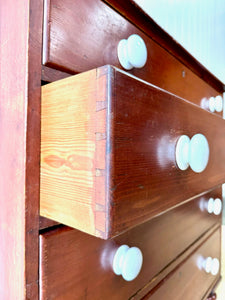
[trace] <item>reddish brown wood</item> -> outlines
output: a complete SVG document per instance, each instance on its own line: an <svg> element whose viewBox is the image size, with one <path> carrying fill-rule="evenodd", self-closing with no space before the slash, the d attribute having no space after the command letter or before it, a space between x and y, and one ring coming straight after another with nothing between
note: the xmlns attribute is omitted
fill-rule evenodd
<svg viewBox="0 0 225 300"><path fill-rule="evenodd" d="M53 109L43 110L43 118L47 123L42 122L42 166L41 211L42 215L98 236L94 229L100 229L102 237L107 238L114 236L192 197L223 183L225 179L225 166L221 163L225 158L224 120L219 117L175 96L126 74L118 69L107 66L99 69L74 76L45 86L42 101L42 105ZM183 172L177 168L175 161L175 149L177 141L181 135L185 134L191 137L197 133L202 133L207 137L210 148L210 158L207 168L200 174L193 172L190 168ZM86 149L82 153L91 157L91 161L88 165L89 174L80 183L77 174L86 170L84 165L77 163L72 169L70 159L71 155L76 156L78 149ZM107 146L95 137L100 146L95 148L95 156L92 155L93 147L87 147L94 143L93 130L107 139ZM104 105L102 110L98 111L98 118L95 111L91 112L91 107L100 99ZM76 114L78 101L80 109L86 110L89 117L86 125L86 116L82 119L80 114ZM87 129L88 134L84 140L80 138L81 131L78 126ZM106 178L98 183L96 178L100 175ZM82 83L79 91L85 91L84 95L74 88ZM55 108L49 103L61 103L61 99L65 100ZM98 156L102 159L102 165L98 166ZM102 187L100 190L103 196L99 197L98 186ZM97 194L89 194L92 189L96 190ZM88 198L83 197L84 193L88 193ZM106 192L102 186L106 182ZM66 128L75 128L69 132ZM96 177L93 172L96 167ZM107 109L107 118L104 116ZM85 98L89 101L87 106ZM80 157L77 162L84 158Z"/></svg>
<svg viewBox="0 0 225 300"><path fill-rule="evenodd" d="M148 58L147 63L143 68L139 69L134 68L130 73L160 87L197 104L201 105L203 98L217 95L218 91L208 85L179 61L138 29L105 4L98 0L89 0L83 1L75 0L67 0L63 1L55 0L45 0L43 59L45 65L69 72L83 72L107 64L113 65L121 68L117 56L117 47L118 43L121 39L128 38L131 34L136 33L143 37L148 49ZM220 87L219 91L222 92Z"/></svg>
<svg viewBox="0 0 225 300"><path fill-rule="evenodd" d="M91 236L69 228L63 228L48 232L41 235L41 275L40 279L42 292L41 299L51 299L54 294L55 299L84 299L105 299L108 297L111 299L126 299L136 292L147 283L164 268L171 264L178 264L178 257L192 244L218 222L220 222L220 218L201 211L199 208L200 204L211 197L221 197L221 187L205 195L176 208L144 224L138 226L112 240L104 241ZM139 247L143 251L144 263L140 275L133 281L129 283L124 281L121 277L114 275L111 268L111 258L116 248L122 244ZM64 247L58 247L59 244Z"/></svg>
<svg viewBox="0 0 225 300"><path fill-rule="evenodd" d="M139 300L146 296L151 291L157 287L163 279L167 277L171 272L173 272L176 267L180 265L201 245L203 240L207 240L215 231L217 229L221 227L218 227L218 224L216 224L208 230L203 236L196 241L181 255L176 257L177 258L170 264L165 268L146 285L130 298L131 299ZM216 280L213 284L208 287L208 291L206 296L210 293L218 282L218 280Z"/></svg>
<svg viewBox="0 0 225 300"><path fill-rule="evenodd" d="M212 74L189 53L179 44L166 32L158 25L153 21L150 16L145 13L137 4L134 0L126 0L122 1L118 0L103 0L119 12L131 22L150 37L157 43L160 45L190 69L201 78L212 86L221 94L225 89L225 85L221 82Z"/></svg>
<svg viewBox="0 0 225 300"><path fill-rule="evenodd" d="M59 223L47 218L43 217L40 216L39 219L39 228L40 230L44 229L58 225L59 225Z"/></svg>
<svg viewBox="0 0 225 300"><path fill-rule="evenodd" d="M214 293L211 293L207 299L208 300L216 300L217 298L217 294L213 292Z"/></svg>
<svg viewBox="0 0 225 300"><path fill-rule="evenodd" d="M198 300L207 297L206 293L208 293L208 287L215 283L215 281L220 277L220 273L216 276L211 275L206 273L205 271L198 267L199 258L202 257L204 258L209 256L213 257L220 259L220 237L221 230L219 227L214 234L210 237L190 256L179 266L178 266L165 278L147 295L141 299L146 300L156 300L160 299L177 300L183 299L192 300Z"/></svg>
<svg viewBox="0 0 225 300"><path fill-rule="evenodd" d="M1 163L0 200L0 238L1 242L0 257L0 298L5 300L18 299L38 299L38 232L39 184L40 112L41 51L42 29L42 1L30 1L24 0L17 3L10 0L0 4L0 26L1 30L0 41L1 46L0 59L0 72L1 84L0 88L1 110L1 116L0 133L2 146L0 150Z"/></svg>
<svg viewBox="0 0 225 300"><path fill-rule="evenodd" d="M26 285L27 289L26 294L26 299L30 299L34 300L39 299L39 286L38 281L39 269L39 246L38 242L39 230L39 216L40 172L40 115L41 89L40 85L41 75L41 57L42 35L43 3L43 1L37 1L33 0L26 2L30 4L29 11L29 37L28 60L27 64L28 68L28 74L27 91L28 95L27 102L27 117L26 124L24 121L24 126L26 126L26 180L25 184L26 194L25 210L26 214L25 216L26 234L25 246L26 271ZM17 139L19 135L16 133Z"/></svg>
<svg viewBox="0 0 225 300"><path fill-rule="evenodd" d="M42 81L47 82L51 82L59 80L65 78L69 76L71 76L71 74L67 73L61 71L46 67L47 66L42 66L42 72L41 77Z"/></svg>
<svg viewBox="0 0 225 300"><path fill-rule="evenodd" d="M225 158L224 153L225 142L224 135L224 120L180 99L156 89L149 85L145 85L140 81L116 71L113 87L113 97L110 110L111 122L110 148L111 154L110 168L111 174L110 189L110 202L112 206L112 225L111 229L114 234L141 222L184 200L194 196L224 181L225 171L221 163ZM210 158L207 168L200 174L195 173L190 169L183 171L178 170L175 161L175 146L178 139L183 133L191 137L198 132L203 134L207 137L210 147Z"/></svg>

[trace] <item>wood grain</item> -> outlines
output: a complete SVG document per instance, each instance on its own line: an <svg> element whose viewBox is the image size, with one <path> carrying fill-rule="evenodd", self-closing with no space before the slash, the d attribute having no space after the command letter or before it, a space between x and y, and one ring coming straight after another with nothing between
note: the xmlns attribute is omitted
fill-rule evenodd
<svg viewBox="0 0 225 300"><path fill-rule="evenodd" d="M174 209L144 224L140 225L117 237L112 240L104 241L81 232L67 227L54 230L41 234L40 238L41 268L40 266L41 299L61 299L65 300L76 299L108 299L127 299L143 287L150 281L154 281L154 276L162 278L161 271L167 267L174 268L179 262L179 257L183 260L190 246L196 247L196 241L214 226L218 227L221 217L210 215L205 211L201 211L199 208L202 202L206 202L210 197L221 197L221 188L218 188L208 193ZM122 244L139 247L143 253L144 261L142 269L138 277L132 282L125 282L120 276L116 276L112 271L112 258L115 251ZM57 247L60 243L64 247Z"/></svg>
<svg viewBox="0 0 225 300"><path fill-rule="evenodd" d="M224 182L225 178L225 168L221 161L225 160L224 120L186 101L153 86L128 75L118 69L107 66L47 85L43 87L42 108L41 215L92 234L106 238L112 237L169 209ZM175 149L178 138L185 133L190 137L197 133L206 134L210 147L210 158L207 168L200 174L195 173L190 169L182 171L177 168L175 161Z"/></svg>
<svg viewBox="0 0 225 300"><path fill-rule="evenodd" d="M20 275L25 273L24 255L25 251L25 192L24 188L25 184L25 171L24 158L26 155L24 142L26 134L23 122L26 118L25 104L24 101L27 97L24 90L26 84L27 72L26 68L28 31L28 13L26 1L22 1L20 5L24 9L18 10L12 0L8 1L3 8L2 3L0 12L1 16L0 20L1 32L1 53L0 57L1 61L0 75L1 81L1 120L0 133L2 142L5 146L1 148L1 169L5 171L0 181L1 195L0 200L1 204L0 219L1 256L0 273L0 291L2 299L24 299L25 293L25 278ZM15 23L20 24L22 18L23 20L20 36L13 30ZM9 35L17 43L17 47L14 52L10 54L12 45L9 41ZM12 257L17 258L17 263L15 266ZM20 80L15 81L15 77L20 75ZM19 156L14 154L19 152ZM17 176L13 176L16 172ZM20 61L17 60L20 56ZM10 272L13 268L13 273Z"/></svg>
<svg viewBox="0 0 225 300"><path fill-rule="evenodd" d="M179 267L178 267L172 272L151 292L147 296L142 299L145 300L163 299L164 297L169 300L178 300L182 299L193 300L198 300L207 297L208 287L212 285L219 278L220 274L216 276L207 273L198 266L199 258L205 258L209 256L214 257L220 259L220 244L221 232L220 228L200 247Z"/></svg>
<svg viewBox="0 0 225 300"><path fill-rule="evenodd" d="M107 237L106 219L107 205L105 190L105 180L106 168L105 163L106 141L106 102L108 67L97 73L95 69L85 75L78 75L75 80L67 80L54 83L47 85L42 88L42 119L41 174L41 195L40 199L41 207L41 215L98 236Z"/></svg>
<svg viewBox="0 0 225 300"><path fill-rule="evenodd" d="M121 72L116 70L112 101L110 113L112 117L110 130L111 148L110 204L112 202L111 221L111 231L114 235L154 216L179 203L215 186L224 182L225 171L221 162L225 159L223 150L225 145L224 132L224 120L199 108L192 104L170 94L128 76ZM204 172L198 174L189 169L184 172L178 169L175 162L175 147L179 136L185 134L191 137L198 132L203 134L207 137L210 147L210 157L208 165Z"/></svg>
<svg viewBox="0 0 225 300"><path fill-rule="evenodd" d="M191 71L176 58L169 53L141 31L108 6L98 0L89 0L83 1L75 0L45 0L44 28L43 51L43 64L67 72L82 72L108 64L121 68L120 64L117 57L117 46L120 40L126 38L135 33L141 36L145 41L148 51L148 59L146 65L140 69L134 68L129 72L134 75L199 105L202 105L202 99L211 97L223 92L220 87L219 91L214 89ZM137 12L140 10L136 7ZM149 25L151 23L149 17ZM208 72L204 71L204 74Z"/></svg>
<svg viewBox="0 0 225 300"><path fill-rule="evenodd" d="M0 253L0 299L7 300L38 299L38 244L39 194L39 165L40 143L40 91L41 69L42 11L42 1L31 1L23 0L17 3L11 0L0 2L0 26L1 30L0 39L0 97L1 101L0 134L1 138L0 157L1 172L0 189L0 238L1 242Z"/></svg>

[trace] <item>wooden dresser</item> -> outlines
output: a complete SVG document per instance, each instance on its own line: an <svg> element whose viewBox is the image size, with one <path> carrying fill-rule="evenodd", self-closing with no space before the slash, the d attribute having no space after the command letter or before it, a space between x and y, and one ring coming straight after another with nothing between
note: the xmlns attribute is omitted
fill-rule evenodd
<svg viewBox="0 0 225 300"><path fill-rule="evenodd" d="M60 0L16 1L10 0L1 5L0 15L1 35L1 77L0 135L2 139L1 156L2 177L0 184L1 197L0 228L1 247L0 254L0 300L30 299L35 300L115 299L184 300L217 299L213 290L220 278L221 242L222 185L225 181L225 124L223 119L224 85L195 60L191 55L164 32L131 0L118 1L114 0Z"/></svg>

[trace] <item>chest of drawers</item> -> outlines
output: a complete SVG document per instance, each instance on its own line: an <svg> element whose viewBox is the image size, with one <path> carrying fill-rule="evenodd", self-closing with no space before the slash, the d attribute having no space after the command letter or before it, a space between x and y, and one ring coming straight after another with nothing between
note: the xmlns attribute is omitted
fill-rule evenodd
<svg viewBox="0 0 225 300"><path fill-rule="evenodd" d="M7 142L7 151L0 150L5 174L1 188L2 208L0 222L0 237L3 242L0 265L1 276L0 299L63 299L166 299L206 299L220 278L222 186L225 176L223 161L225 138L221 107L224 85L200 65L183 49L178 45L131 1L69 0L62 1L56 0L32 1L22 0L23 13L19 10L20 5L7 1L1 20L10 20L7 28L3 25L1 67L6 80L0 89L4 100L1 107L1 135ZM147 61L141 66L126 67L118 51L118 45L122 39L126 45L133 35L141 37L147 51ZM209 150L209 158L197 144L192 152L200 154L196 163L203 161L204 166L201 171L195 169L192 162L191 146L178 147L181 135L192 138L200 133L206 137ZM11 54L12 40L17 40L16 56ZM130 50L135 60L136 52L134 43ZM19 38L15 29L21 26L22 34ZM117 254L122 245L124 250L122 254ZM138 256L131 256L131 249ZM129 272L135 274L128 279ZM127 45L122 51L128 51Z"/></svg>

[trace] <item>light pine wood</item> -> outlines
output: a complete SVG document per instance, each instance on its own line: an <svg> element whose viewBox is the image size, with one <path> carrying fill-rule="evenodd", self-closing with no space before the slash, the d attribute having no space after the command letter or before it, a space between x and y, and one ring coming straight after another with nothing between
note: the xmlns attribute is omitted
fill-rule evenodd
<svg viewBox="0 0 225 300"><path fill-rule="evenodd" d="M106 120L107 74L107 67L101 69L97 72L95 70L53 83L42 87L42 110L41 127L42 131L41 142L41 180L40 211L41 215L84 231L93 235L104 237L106 229L105 186L105 160L106 138Z"/></svg>

